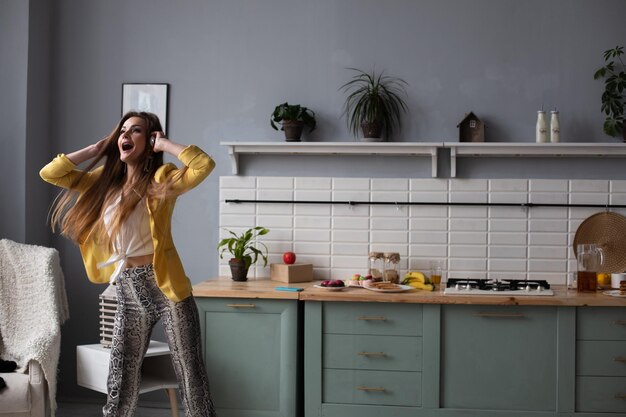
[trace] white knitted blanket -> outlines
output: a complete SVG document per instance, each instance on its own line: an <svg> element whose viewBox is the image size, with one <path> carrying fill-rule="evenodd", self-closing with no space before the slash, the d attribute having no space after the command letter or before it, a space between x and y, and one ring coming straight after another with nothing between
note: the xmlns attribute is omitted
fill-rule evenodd
<svg viewBox="0 0 626 417"><path fill-rule="evenodd" d="M0 242L0 359L17 361L18 371L25 372L30 361L37 361L41 366L48 384L50 401L53 417L56 409L56 385L61 336L60 327L69 317L69 313L63 275L61 268L59 255L56 249L18 243L3 238Z"/></svg>

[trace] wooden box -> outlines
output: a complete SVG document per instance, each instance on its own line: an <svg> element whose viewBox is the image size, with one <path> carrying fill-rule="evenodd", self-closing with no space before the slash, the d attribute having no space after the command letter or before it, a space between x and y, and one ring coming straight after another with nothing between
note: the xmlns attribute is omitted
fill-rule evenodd
<svg viewBox="0 0 626 417"><path fill-rule="evenodd" d="M270 264L270 279L276 281L288 283L303 282L313 281L313 273L312 264L299 264Z"/></svg>

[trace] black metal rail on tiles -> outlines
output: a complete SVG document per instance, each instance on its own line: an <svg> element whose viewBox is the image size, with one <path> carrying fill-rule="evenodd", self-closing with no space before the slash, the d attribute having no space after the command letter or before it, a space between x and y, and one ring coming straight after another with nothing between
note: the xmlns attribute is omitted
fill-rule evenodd
<svg viewBox="0 0 626 417"><path fill-rule="evenodd" d="M549 203L499 203L453 202L401 202L379 201L354 201L350 200L338 201L298 200L279 200L247 199L224 199L225 203L243 204L247 203L264 204L320 204L343 205L353 206L358 205L414 206L482 206L505 207L519 207L523 208L542 207L591 208L611 209L626 208L626 205L604 204L571 204Z"/></svg>

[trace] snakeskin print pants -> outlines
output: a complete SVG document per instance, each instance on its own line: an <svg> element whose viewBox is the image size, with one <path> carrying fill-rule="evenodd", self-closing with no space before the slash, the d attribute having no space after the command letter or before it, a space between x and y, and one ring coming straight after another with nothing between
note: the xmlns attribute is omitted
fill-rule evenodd
<svg viewBox="0 0 626 417"><path fill-rule="evenodd" d="M143 358L148 347L152 330L158 320L162 319L169 344L173 365L178 381L187 417L213 417L217 415L210 395L208 379L202 355L201 340L198 312L193 296L179 302L174 302L168 299L157 286L154 276L153 267L149 265L129 268L122 272L116 286L117 296L117 303L107 385L108 389L107 402L103 409L103 417L133 417L136 409L138 398Z"/></svg>

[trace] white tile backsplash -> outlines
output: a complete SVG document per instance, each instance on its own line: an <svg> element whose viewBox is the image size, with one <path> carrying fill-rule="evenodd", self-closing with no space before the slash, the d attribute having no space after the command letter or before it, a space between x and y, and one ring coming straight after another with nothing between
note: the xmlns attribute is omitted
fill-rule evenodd
<svg viewBox="0 0 626 417"><path fill-rule="evenodd" d="M332 181L332 186L333 190L338 190L361 191L359 190L369 191L370 187L370 183L369 179L359 178L334 178Z"/></svg>
<svg viewBox="0 0 626 417"><path fill-rule="evenodd" d="M420 179L220 176L220 211L219 224L238 233L257 225L269 227L271 232L261 240L268 246L271 262L281 262L283 251L294 250L300 261L314 264L314 276L319 279L345 279L356 273L365 273L367 269L367 255L369 251L399 252L401 256L401 271L406 268L428 270L431 259L446 259L448 275L460 277L527 278L547 279L552 283L564 283L566 272L576 270L571 243L577 228L586 217L604 210L600 208L522 207L521 203L584 204L626 204L626 181L591 180L493 179ZM520 207L507 207L427 205L380 205L248 203L244 204L224 203L225 199L255 199L284 200L404 202L513 203ZM269 276L269 268L258 265L252 269L251 279ZM218 260L220 274L229 275L227 259ZM220 238L228 234L220 229ZM626 214L626 209L614 211Z"/></svg>
<svg viewBox="0 0 626 417"><path fill-rule="evenodd" d="M331 178L323 177L295 177L295 190L331 190Z"/></svg>

